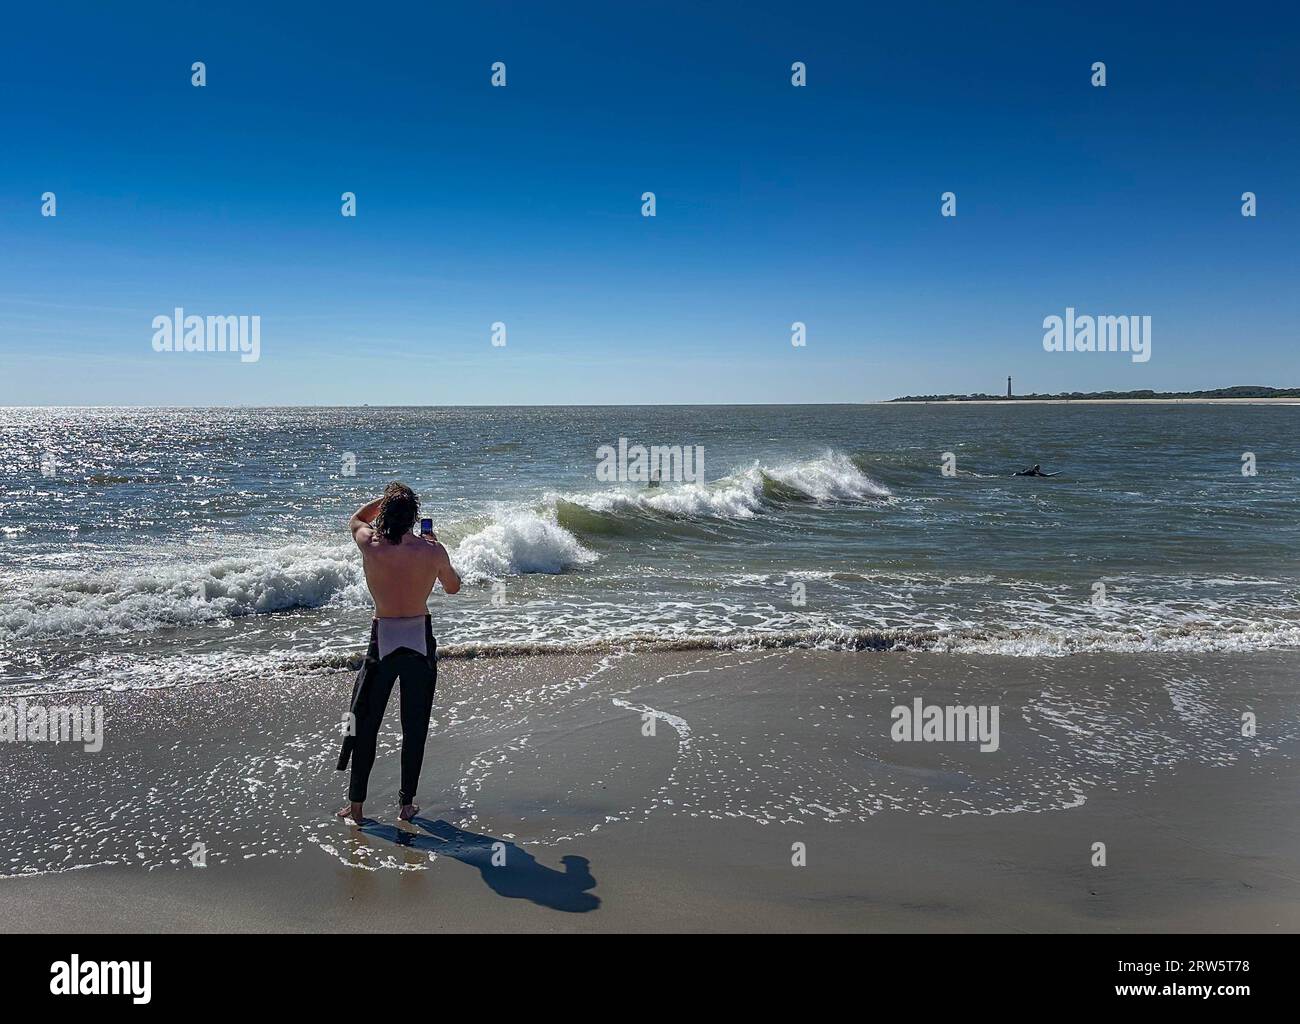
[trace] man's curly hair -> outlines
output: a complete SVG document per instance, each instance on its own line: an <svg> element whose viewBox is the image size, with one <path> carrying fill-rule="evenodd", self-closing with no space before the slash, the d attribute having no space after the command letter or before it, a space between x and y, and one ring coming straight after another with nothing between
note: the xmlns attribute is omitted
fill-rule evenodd
<svg viewBox="0 0 1300 1024"><path fill-rule="evenodd" d="M420 504L418 496L407 485L395 480L387 486L372 525L374 530L391 543L401 543L404 534L410 531L419 514Z"/></svg>

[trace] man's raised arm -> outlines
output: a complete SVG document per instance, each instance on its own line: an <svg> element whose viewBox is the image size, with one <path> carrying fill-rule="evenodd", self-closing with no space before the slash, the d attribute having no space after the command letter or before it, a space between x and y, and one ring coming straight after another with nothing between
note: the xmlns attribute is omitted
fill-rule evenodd
<svg viewBox="0 0 1300 1024"><path fill-rule="evenodd" d="M371 501L361 507L350 519L349 527L354 539L359 543L367 543L370 538L370 525L377 513L383 499L379 498ZM363 530L367 531L364 536L358 533Z"/></svg>

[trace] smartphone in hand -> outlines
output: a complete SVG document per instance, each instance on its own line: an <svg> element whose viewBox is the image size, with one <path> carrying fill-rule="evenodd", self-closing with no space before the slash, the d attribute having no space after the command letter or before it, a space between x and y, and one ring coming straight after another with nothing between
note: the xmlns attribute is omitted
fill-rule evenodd
<svg viewBox="0 0 1300 1024"><path fill-rule="evenodd" d="M420 521L420 536L431 539L436 539L434 532L431 518L422 518Z"/></svg>

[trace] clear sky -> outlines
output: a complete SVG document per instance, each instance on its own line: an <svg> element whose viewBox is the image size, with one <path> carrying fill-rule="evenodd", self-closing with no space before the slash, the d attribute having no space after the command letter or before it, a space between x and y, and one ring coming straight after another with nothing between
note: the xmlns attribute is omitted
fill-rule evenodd
<svg viewBox="0 0 1300 1024"><path fill-rule="evenodd" d="M1002 391L1013 373L1017 391L1300 385L1300 30L1295 5L740 3L27 3L8 6L0 49L0 404L508 404L867 401L920 392ZM196 314L261 316L261 359L154 352L152 320L178 306ZM1070 307L1089 314L1152 316L1153 358L1043 351L1043 318ZM1242 192L1258 194L1258 217L1241 217ZM942 192L957 193L957 217L940 217ZM357 217L340 216L342 192L357 194ZM1093 61L1107 63L1107 87L1090 85ZM790 345L792 322L807 324L807 347ZM806 62L807 87L791 86L792 62ZM491 86L492 62L506 62L506 88ZM207 86L191 86L192 62L206 62ZM657 194L657 217L642 217L642 192ZM507 324L507 345L491 346L492 322ZM56 193L57 217L40 215L44 192Z"/></svg>

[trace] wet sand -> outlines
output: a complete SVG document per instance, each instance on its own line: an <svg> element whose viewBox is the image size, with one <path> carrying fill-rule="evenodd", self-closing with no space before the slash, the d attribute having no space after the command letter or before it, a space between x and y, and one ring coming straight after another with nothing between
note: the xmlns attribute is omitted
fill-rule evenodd
<svg viewBox="0 0 1300 1024"><path fill-rule="evenodd" d="M416 828L395 825L397 770L396 700L390 707L367 810L373 822L359 832L331 817L343 800L344 776L334 771L337 724L351 684L347 674L97 694L107 717L104 750L31 743L4 748L0 885L5 931L314 930L433 931L863 930L976 931L1300 930L1300 789L1295 757L1300 745L1300 654L1078 655L1066 659L780 650L461 660L442 664ZM925 704L996 704L1000 728L998 750L984 754L971 742L894 742L890 710L921 696ZM1257 736L1241 736L1242 711L1257 716ZM206 847L206 868L189 863L196 842ZM1106 867L1092 867L1095 843L1105 843ZM793 866L794 844L803 844L807 866Z"/></svg>

